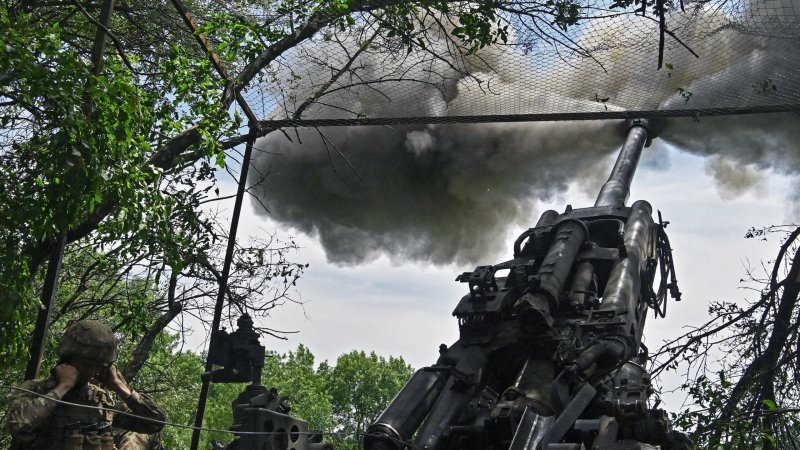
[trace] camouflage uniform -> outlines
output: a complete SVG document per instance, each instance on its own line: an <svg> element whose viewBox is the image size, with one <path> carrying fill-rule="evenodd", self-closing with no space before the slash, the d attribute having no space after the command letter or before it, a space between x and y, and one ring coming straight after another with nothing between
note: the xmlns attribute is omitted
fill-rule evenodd
<svg viewBox="0 0 800 450"><path fill-rule="evenodd" d="M165 415L149 398L131 389L131 395L124 400L103 387L90 383L75 386L61 398L55 389L59 383L53 375L47 378L25 382L19 387L45 396L39 396L23 391L16 391L8 406L7 421L8 428L19 448L38 450L113 450L123 448L127 450L145 450L152 440L148 435L158 433L164 425L146 419L165 420ZM58 354L67 363L74 357L91 362L95 367L108 366L116 359L116 340L110 328L98 321L84 320L75 323L65 331L59 346ZM103 408L101 410L58 403L50 399L60 400L78 405L86 405ZM127 412L146 418L142 419L115 413L115 411Z"/></svg>
<svg viewBox="0 0 800 450"><path fill-rule="evenodd" d="M111 450L116 449L111 427L147 434L157 433L163 428L162 424L115 413L114 411L128 412L144 417L164 421L166 415L146 396L131 390L132 395L126 400L122 401L115 395L96 385L90 383L70 390L61 400L84 405L103 406L103 411L61 404L25 392L17 391L10 403L7 417L9 430L21 448L49 450ZM54 378L50 378L25 382L20 387L42 394L50 398L58 399L57 393L52 390L57 384ZM128 444L125 448L136 448Z"/></svg>
<svg viewBox="0 0 800 450"><path fill-rule="evenodd" d="M160 434L153 434L139 433L126 430L116 429L114 431L114 437L117 450L164 450L163 446L161 445Z"/></svg>

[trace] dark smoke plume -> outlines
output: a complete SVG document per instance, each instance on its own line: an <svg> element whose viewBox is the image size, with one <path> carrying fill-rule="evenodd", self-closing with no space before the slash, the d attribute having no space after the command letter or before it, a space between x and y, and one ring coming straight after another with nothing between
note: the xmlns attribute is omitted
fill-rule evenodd
<svg viewBox="0 0 800 450"><path fill-rule="evenodd" d="M619 141L616 124L507 124L400 127L390 130L380 127L367 127L323 130L326 136L344 152L360 177L331 149L324 149L315 131L300 130L302 145L291 144L282 136L260 144L286 156L270 158L271 172L259 190L268 201L275 218L311 234L318 234L330 260L340 263L362 263L385 252L398 258L426 261L438 264L475 262L508 250L504 233L512 226L517 228L535 225L536 199L565 191L569 182L591 170ZM327 153L333 153L333 164Z"/></svg>

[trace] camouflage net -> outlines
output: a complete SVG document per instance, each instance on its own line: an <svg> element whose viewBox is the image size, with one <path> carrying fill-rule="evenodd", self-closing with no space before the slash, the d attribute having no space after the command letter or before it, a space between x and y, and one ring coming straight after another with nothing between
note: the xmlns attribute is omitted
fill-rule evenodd
<svg viewBox="0 0 800 450"><path fill-rule="evenodd" d="M449 33L456 24L428 10L419 9L415 25L427 46L410 49L379 29L377 10L352 13L352 26L329 25L316 31L311 38L282 53L245 86L241 95L259 119L270 121L271 127L286 126L598 119L637 117L710 115L800 110L800 4L792 0L701 0L679 4L667 3L662 37L657 15L651 10L610 8L610 1L581 0L579 22L564 29L554 23L552 11L541 11L546 2L501 2L501 25L508 26L508 40L472 53ZM291 29L307 17L278 9L279 2L225 2L213 0L188 6L201 27L223 20L255 28ZM137 30L125 30L125 46L146 48L148 42L167 41L194 51L200 51L174 7L168 3L144 3L135 10L148 21L134 20ZM231 76L239 74L249 58L223 59ZM206 27L207 38L221 55L228 49L216 48L223 39ZM241 42L261 40L265 48L275 42L243 32ZM659 68L659 46L663 38L663 59Z"/></svg>
<svg viewBox="0 0 800 450"><path fill-rule="evenodd" d="M659 21L652 11L610 9L607 2L582 3L581 20L564 31L545 14L535 16L524 2L510 2L501 15L509 29L508 40L470 54L448 33L450 26L431 13L419 12L418 26L428 42L425 48L416 47L411 51L378 33L373 13L354 14L355 25L343 31L335 27L324 29L271 64L241 93L258 117L271 121L272 126L286 126L598 119L668 116L690 116L800 110L799 62L800 5L790 0L708 0L675 5L664 15L663 60L659 69ZM286 15L236 4L211 3L213 9L257 24L291 19Z"/></svg>

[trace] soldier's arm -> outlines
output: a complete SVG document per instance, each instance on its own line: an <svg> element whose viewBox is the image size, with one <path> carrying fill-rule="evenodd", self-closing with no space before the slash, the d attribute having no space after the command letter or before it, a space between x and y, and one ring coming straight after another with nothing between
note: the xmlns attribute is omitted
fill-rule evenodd
<svg viewBox="0 0 800 450"><path fill-rule="evenodd" d="M54 400L59 400L74 387L78 377L78 372L76 368L68 364L60 364L53 369L54 379L26 381L20 387L32 392L17 391L8 406L7 425L9 431L14 437L23 438L31 435L47 420L59 404Z"/></svg>
<svg viewBox="0 0 800 450"><path fill-rule="evenodd" d="M17 391L10 401L7 412L7 427L12 436L23 439L34 433L51 415L58 405L55 400L59 400L67 392L53 388L54 383L49 383L41 381L27 381L18 387L43 395L39 396L32 393Z"/></svg>
<svg viewBox="0 0 800 450"><path fill-rule="evenodd" d="M156 421L164 422L166 419L164 412L147 396L129 388L130 395L121 402L118 402L115 409L142 417L142 419L120 414L115 414L113 421L113 426L136 432L151 434L159 432L165 425Z"/></svg>
<svg viewBox="0 0 800 450"><path fill-rule="evenodd" d="M124 379L114 366L110 366L106 383L123 401L117 403L115 409L142 417L142 419L120 414L115 414L113 421L113 426L137 432L151 434L161 431L164 425L156 421L165 421L166 417L162 410L147 396L139 393L129 387Z"/></svg>

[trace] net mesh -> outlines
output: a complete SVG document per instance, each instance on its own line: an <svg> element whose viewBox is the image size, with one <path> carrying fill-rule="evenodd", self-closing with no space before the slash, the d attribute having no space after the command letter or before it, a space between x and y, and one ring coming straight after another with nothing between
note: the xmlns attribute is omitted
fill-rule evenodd
<svg viewBox="0 0 800 450"><path fill-rule="evenodd" d="M414 16L415 26L426 45L409 47L381 29L378 10L353 13L350 25L342 26L340 21L318 30L312 37L289 49L262 69L242 90L242 97L259 118L277 126L513 121L537 120L609 119L633 116L686 116L800 110L800 52L800 2L789 0L707 0L673 5L664 16L663 59L659 68L659 46L662 41L658 16L652 11L614 9L606 2L581 3L579 22L564 29L553 22L552 14L538 12L539 5L528 2L505 2L499 26L508 26L507 40L472 53L450 33L457 23L435 12L420 9ZM291 29L306 18L246 2L212 2L194 11L201 26L225 14L249 26ZM175 11L164 5L159 9L169 27L154 27L155 38L164 39L173 34L191 37L186 30L175 29ZM245 68L247 60L225 60L227 70L235 76ZM211 32L208 36L212 44L222 41ZM245 34L243 40L265 39Z"/></svg>

